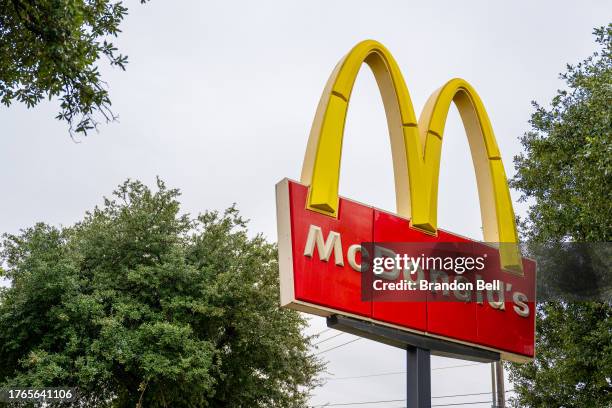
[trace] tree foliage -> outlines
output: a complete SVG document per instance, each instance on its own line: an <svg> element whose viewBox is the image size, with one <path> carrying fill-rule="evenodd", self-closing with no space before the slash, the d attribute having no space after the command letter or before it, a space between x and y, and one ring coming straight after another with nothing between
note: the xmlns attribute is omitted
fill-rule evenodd
<svg viewBox="0 0 612 408"><path fill-rule="evenodd" d="M124 69L128 61L127 56L121 54L110 40L120 32L119 25L128 12L122 1L100 0L0 0L0 100L8 107L14 100L32 108L44 99L57 97L60 102L60 111L56 118L67 122L71 133L84 134L95 128L101 119L108 121L115 119L107 89L100 75L98 65L100 58L106 58L111 65ZM140 0L142 4L148 0Z"/></svg>
<svg viewBox="0 0 612 408"><path fill-rule="evenodd" d="M207 212L194 218L180 214L177 190L169 189L159 180L155 193L138 181L127 181L107 200L73 226L59 228L40 223L15 235L6 235L1 252L6 266L3 273L13 284L0 293L0 388L12 386L31 387L74 386L79 388L79 406L98 407L259 407L304 407L309 390L316 384L315 376L323 366L309 351L311 340L300 333L306 321L296 312L279 308L279 285L276 247L259 236L248 238L245 222L233 206L223 213Z"/></svg>
<svg viewBox="0 0 612 408"><path fill-rule="evenodd" d="M610 382L612 374L612 310L609 304L596 302L546 302L538 305L536 357L534 363L524 364L511 364L510 369L510 377L516 397L513 402L515 407L543 408L558 407L576 408L591 407L609 407L612 402L612 386Z"/></svg>
<svg viewBox="0 0 612 408"><path fill-rule="evenodd" d="M525 151L515 159L517 174L511 184L523 192L523 199L532 199L528 217L521 227L530 242L609 242L612 234L612 24L595 30L596 41L602 47L599 52L575 66L568 65L567 72L560 76L567 82L567 89L558 91L549 109L534 103L535 110L530 121L532 128L521 140ZM510 378L517 396L512 403L517 407L612 407L612 307L610 302L574 302L552 301L539 304L537 308L536 339L536 358L532 364L510 365Z"/></svg>
<svg viewBox="0 0 612 408"><path fill-rule="evenodd" d="M536 241L561 240L571 240L579 242L606 242L612 240L612 24L595 30L596 40L601 47L600 51L576 66L568 65L566 73L560 75L566 81L568 89L558 91L549 109L533 102L535 110L530 119L532 130L520 138L525 152L515 158L516 175L511 185L523 192L523 199L534 199L524 230L529 238Z"/></svg>

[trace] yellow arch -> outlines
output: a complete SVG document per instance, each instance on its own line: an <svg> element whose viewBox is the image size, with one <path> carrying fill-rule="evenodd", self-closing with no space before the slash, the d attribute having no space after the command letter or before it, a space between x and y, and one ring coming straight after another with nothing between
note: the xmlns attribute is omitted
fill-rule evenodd
<svg viewBox="0 0 612 408"><path fill-rule="evenodd" d="M301 182L310 185L307 208L331 216L337 216L339 179L342 144L347 109L355 79L362 64L367 63L372 70L381 93L388 123L392 153L398 215L410 219L412 227L434 235L437 230L437 211L438 183L442 141L446 119L452 101L457 106L465 128L476 173L485 242L518 243L515 219L503 164L488 115L476 91L463 79L453 79L440 88L429 98L418 121L403 77L396 62L388 50L379 42L368 40L356 45L339 63L331 74L319 103L309 138L302 170ZM506 269L522 271L519 251L513 245L513 250L502 250L502 264Z"/></svg>

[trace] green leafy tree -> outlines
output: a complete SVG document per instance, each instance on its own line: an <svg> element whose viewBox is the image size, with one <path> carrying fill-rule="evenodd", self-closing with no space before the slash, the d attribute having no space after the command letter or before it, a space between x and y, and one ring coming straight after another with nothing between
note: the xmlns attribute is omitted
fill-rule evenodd
<svg viewBox="0 0 612 408"><path fill-rule="evenodd" d="M60 102L60 111L56 118L67 122L71 134L86 134L90 130L96 128L100 120L115 120L107 88L99 73L98 63L101 58L106 58L111 65L124 69L128 61L127 56L121 54L110 40L120 32L119 25L128 12L122 1L98 0L0 0L0 100L8 107L14 100L32 108L44 99L57 97ZM148 0L140 0L142 4Z"/></svg>
<svg viewBox="0 0 612 408"><path fill-rule="evenodd" d="M595 30L596 39L601 48L599 52L575 66L568 65L567 72L560 76L566 81L568 89L558 91L549 109L533 102L535 110L530 121L532 129L520 139L525 152L515 158L516 175L511 185L523 192L523 199L533 199L524 228L528 238L535 241L565 240L569 239L579 242L606 242L612 240L612 24Z"/></svg>
<svg viewBox="0 0 612 408"><path fill-rule="evenodd" d="M155 192L138 181L127 181L113 195L74 226L59 228L40 223L15 235L6 235L2 248L5 275L13 284L0 293L0 387L74 386L79 388L79 400L73 406L105 407L305 407L309 391L317 384L316 375L324 367L310 352L311 339L300 334L307 322L296 312L279 308L279 285L276 247L259 236L248 238L245 222L233 206L223 213L207 212L195 218L180 214L177 190L169 189L159 180Z"/></svg>
<svg viewBox="0 0 612 408"><path fill-rule="evenodd" d="M567 71L560 76L567 82L567 89L558 91L549 109L534 103L535 111L531 118L532 131L525 134L521 140L525 152L515 158L517 174L511 184L523 193L523 199L532 199L528 217L522 224L522 230L531 243L575 241L580 242L610 242L612 235L612 24L594 31L600 51L577 65L567 67ZM610 302L578 302L550 301L538 304L536 330L536 358L532 364L510 365L510 377L517 395L513 402L518 407L612 407L612 308Z"/></svg>

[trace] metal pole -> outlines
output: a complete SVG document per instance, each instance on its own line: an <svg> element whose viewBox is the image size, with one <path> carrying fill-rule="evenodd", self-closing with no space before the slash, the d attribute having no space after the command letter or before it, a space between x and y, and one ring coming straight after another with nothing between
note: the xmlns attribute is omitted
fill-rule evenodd
<svg viewBox="0 0 612 408"><path fill-rule="evenodd" d="M407 391L406 408L431 408L431 379L430 356L430 350L417 347L407 347Z"/></svg>
<svg viewBox="0 0 612 408"><path fill-rule="evenodd" d="M504 379L503 362L504 361L500 360L494 363L496 367L496 371L497 393L497 404L499 408L505 408L505 388Z"/></svg>
<svg viewBox="0 0 612 408"><path fill-rule="evenodd" d="M501 359L499 361L491 363L492 392L492 408L505 408L505 387L504 380L503 363Z"/></svg>
<svg viewBox="0 0 612 408"><path fill-rule="evenodd" d="M496 408L497 395L496 386L496 377L495 362L491 362L490 364L491 372L491 399L492 403L491 408Z"/></svg>

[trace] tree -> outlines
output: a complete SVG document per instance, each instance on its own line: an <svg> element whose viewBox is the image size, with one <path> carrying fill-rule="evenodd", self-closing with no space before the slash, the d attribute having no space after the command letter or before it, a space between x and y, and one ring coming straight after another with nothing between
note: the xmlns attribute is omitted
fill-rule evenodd
<svg viewBox="0 0 612 408"><path fill-rule="evenodd" d="M155 193L138 181L127 181L115 191L113 199L107 199L73 226L59 228L40 223L15 235L6 235L2 249L6 277L13 283L0 294L0 388L14 386L49 387L70 386L79 388L79 401L73 406L104 407L304 407L309 392L317 383L315 378L323 365L309 351L311 339L300 334L306 322L297 312L279 308L279 285L276 247L259 236L248 238L245 222L233 206L223 213L207 212L194 218L179 214L178 190L168 189L159 179Z"/></svg>
<svg viewBox="0 0 612 408"><path fill-rule="evenodd" d="M516 175L511 184L523 193L522 200L531 199L533 203L530 207L528 217L522 224L522 232L532 244L552 242L609 242L612 234L612 87L612 24L593 31L601 51L575 66L568 65L567 70L561 77L567 84L567 90L559 90L548 109L534 103L535 111L530 119L532 130L521 138L524 152L515 158ZM594 302L547 301L537 305L536 342L536 358L532 364L510 365L510 377L517 395L513 402L516 407L612 407L612 307L610 301Z"/></svg>
<svg viewBox="0 0 612 408"><path fill-rule="evenodd" d="M573 302L569 303L552 301L538 304L536 330L537 330L536 357L532 364L510 364L510 379L517 396L513 402L515 407L565 407L570 408L599 407L603 408L612 406L612 386L610 382L612 373L612 316L609 304L594 302Z"/></svg>
<svg viewBox="0 0 612 408"><path fill-rule="evenodd" d="M575 66L568 65L566 73L560 75L567 82L568 90L559 90L553 101L549 110L533 101L535 110L530 119L532 130L520 139L525 152L515 158L516 175L511 184L523 193L523 200L533 199L524 228L527 238L536 241L561 240L569 239L582 242L606 242L612 240L612 202L610 198L612 190L612 85L612 24L595 30L596 40L601 46L601 51Z"/></svg>
<svg viewBox="0 0 612 408"><path fill-rule="evenodd" d="M61 110L55 118L68 122L70 134L85 134L96 127L101 119L108 121L114 120L115 116L111 110L111 102L105 83L100 76L98 64L101 57L107 58L111 66L116 66L124 70L128 61L127 56L121 54L109 39L118 35L120 24L128 11L121 1L99 0L0 0L0 100L8 107L14 100L32 108L44 99L59 98ZM148 0L139 0L142 4Z"/></svg>

